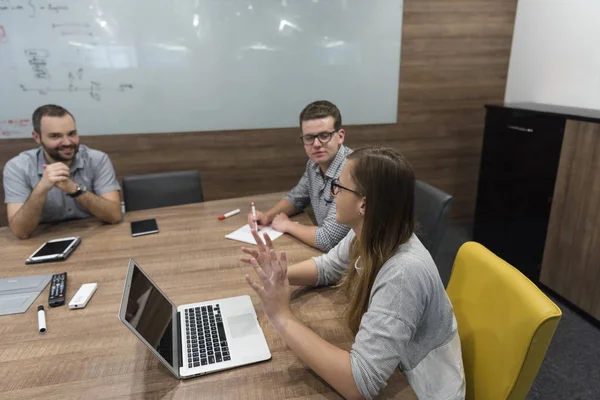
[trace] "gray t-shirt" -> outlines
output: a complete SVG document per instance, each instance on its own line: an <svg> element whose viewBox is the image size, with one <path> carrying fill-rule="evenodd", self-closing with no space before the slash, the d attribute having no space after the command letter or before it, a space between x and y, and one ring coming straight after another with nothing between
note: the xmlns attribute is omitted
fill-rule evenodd
<svg viewBox="0 0 600 400"><path fill-rule="evenodd" d="M370 295L368 308L362 318L360 326L350 353L353 378L362 396L368 399L374 398L386 384L397 366L403 371L419 399L465 399L465 381L459 337L452 306L446 293L434 262L429 253L416 236L412 235L382 267L376 277ZM327 254L314 258L318 271L317 285L329 285L337 283L348 269L351 242L355 235L351 229L347 236ZM357 266L360 274L360 259Z"/></svg>
<svg viewBox="0 0 600 400"><path fill-rule="evenodd" d="M25 151L7 162L3 171L3 179L5 194L5 203L25 203L36 185L40 180L44 172L43 165L48 163L41 147L36 149ZM91 149L84 145L80 145L79 150L70 168L71 173L70 177L75 183L85 185L88 190L97 195L120 190L112 164L107 154L100 151ZM92 215L75 199L70 197L57 187L53 187L47 194L41 217L40 222L51 222L88 217Z"/></svg>

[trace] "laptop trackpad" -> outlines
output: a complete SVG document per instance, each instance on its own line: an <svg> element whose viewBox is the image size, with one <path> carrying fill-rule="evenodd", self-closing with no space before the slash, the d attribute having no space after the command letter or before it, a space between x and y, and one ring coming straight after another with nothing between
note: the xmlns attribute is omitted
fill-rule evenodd
<svg viewBox="0 0 600 400"><path fill-rule="evenodd" d="M253 314L245 314L229 317L227 321L233 338L238 339L247 336L255 335L259 333L258 324L256 318Z"/></svg>

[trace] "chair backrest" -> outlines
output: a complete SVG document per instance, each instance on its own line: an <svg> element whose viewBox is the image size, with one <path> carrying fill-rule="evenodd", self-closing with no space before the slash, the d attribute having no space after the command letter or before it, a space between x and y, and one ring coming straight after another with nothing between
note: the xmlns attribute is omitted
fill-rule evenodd
<svg viewBox="0 0 600 400"><path fill-rule="evenodd" d="M126 211L132 211L171 206L200 202L204 200L200 176L199 171L179 171L172 172L148 174L123 177L123 193Z"/></svg>
<svg viewBox="0 0 600 400"><path fill-rule="evenodd" d="M454 308L460 337L467 386L466 399L515 399L525 399L537 374L562 314L559 308L524 275L480 244L468 241L458 250L447 291Z"/></svg>
<svg viewBox="0 0 600 400"><path fill-rule="evenodd" d="M417 223L417 235L423 244L429 251L433 259L435 260L442 239L445 231L447 218L450 211L453 198L452 196L422 181L417 180L415 184L415 215Z"/></svg>

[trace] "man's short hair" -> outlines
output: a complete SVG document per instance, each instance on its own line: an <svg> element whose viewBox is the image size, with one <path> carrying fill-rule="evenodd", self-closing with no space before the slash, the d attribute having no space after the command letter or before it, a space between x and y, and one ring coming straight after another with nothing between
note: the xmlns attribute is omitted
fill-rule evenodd
<svg viewBox="0 0 600 400"><path fill-rule="evenodd" d="M61 117L65 115L70 115L75 122L75 119L69 111L62 107L57 105L52 104L48 104L39 107L35 110L32 116L33 128L35 132L41 135L41 121L44 116L57 117Z"/></svg>
<svg viewBox="0 0 600 400"><path fill-rule="evenodd" d="M341 127L342 121L341 114L339 110L336 105L328 101L324 100L320 100L311 103L304 108L300 114L299 118L300 126L301 126L303 121L318 119L329 117L333 117L334 121L334 128L337 132Z"/></svg>

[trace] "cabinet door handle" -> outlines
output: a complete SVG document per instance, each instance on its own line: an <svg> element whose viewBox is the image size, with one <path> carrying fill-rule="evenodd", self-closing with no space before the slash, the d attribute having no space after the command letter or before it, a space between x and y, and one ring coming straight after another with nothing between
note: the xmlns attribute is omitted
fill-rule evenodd
<svg viewBox="0 0 600 400"><path fill-rule="evenodd" d="M513 130L524 132L531 132L535 131L531 128L529 128L513 125L508 125L507 128Z"/></svg>

